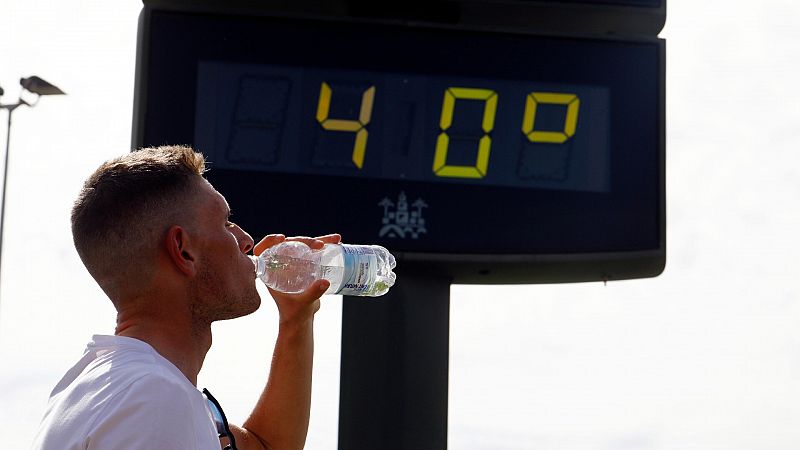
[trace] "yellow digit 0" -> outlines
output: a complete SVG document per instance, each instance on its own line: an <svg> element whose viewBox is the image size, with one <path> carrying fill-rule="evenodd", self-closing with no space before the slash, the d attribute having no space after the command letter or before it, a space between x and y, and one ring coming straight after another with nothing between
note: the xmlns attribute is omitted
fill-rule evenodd
<svg viewBox="0 0 800 450"><path fill-rule="evenodd" d="M375 86L372 86L365 90L362 96L358 120L344 119L335 119L329 118L329 114L332 94L332 89L326 82L322 82L316 116L317 120L325 130L355 132L355 141L352 156L353 163L360 169L363 167L368 136L368 132L365 126L370 123L375 92Z"/></svg>
<svg viewBox="0 0 800 450"><path fill-rule="evenodd" d="M440 177L467 178L483 178L487 173L491 144L489 133L493 130L498 100L497 92L487 89L450 87L445 91L440 120L440 129L442 130L437 139L433 164L433 172ZM479 140L476 162L474 166L459 166L447 165L447 156L449 148L449 136L446 131L451 127L455 108L456 99L485 100L482 123L483 136Z"/></svg>
<svg viewBox="0 0 800 450"><path fill-rule="evenodd" d="M540 143L563 143L573 136L576 130L578 116L580 105L580 100L575 94L567 93L533 92L527 96L525 109L522 126L522 131L528 138L531 142ZM536 131L534 127L535 123L537 108L539 104L545 104L566 105L567 108L563 132L555 131Z"/></svg>

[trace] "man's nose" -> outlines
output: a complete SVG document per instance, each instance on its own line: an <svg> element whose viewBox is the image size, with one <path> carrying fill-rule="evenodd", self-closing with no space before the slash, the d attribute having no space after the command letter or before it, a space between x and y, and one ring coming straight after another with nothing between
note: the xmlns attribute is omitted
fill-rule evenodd
<svg viewBox="0 0 800 450"><path fill-rule="evenodd" d="M239 232L237 237L240 249L243 253L247 253L253 249L254 245L254 241L251 236L237 225L236 224L236 228Z"/></svg>

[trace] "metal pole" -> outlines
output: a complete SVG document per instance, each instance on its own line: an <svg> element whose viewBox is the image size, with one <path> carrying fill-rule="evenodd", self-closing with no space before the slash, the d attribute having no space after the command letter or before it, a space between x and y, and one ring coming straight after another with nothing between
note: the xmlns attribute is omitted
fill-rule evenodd
<svg viewBox="0 0 800 450"><path fill-rule="evenodd" d="M12 114L15 109L20 106L27 103L20 99L19 103L6 105L0 105L4 109L8 109L7 131L4 161L4 172L2 190L2 199L0 202L0 278L2 278L2 257L3 239L4 221L6 197L6 192L8 172L8 167L10 148L10 138L12 119ZM3 285L0 282L0 287Z"/></svg>
<svg viewBox="0 0 800 450"><path fill-rule="evenodd" d="M4 214L5 209L6 193L8 170L8 165L10 149L10 137L12 118L12 114L14 110L19 104L15 105L8 105L7 131L4 161L4 172L2 190L2 200L0 203L0 277L2 274L2 248L3 236Z"/></svg>
<svg viewBox="0 0 800 450"><path fill-rule="evenodd" d="M397 271L399 281L385 296L375 299L344 297L343 307L339 426L339 450L447 450L448 365L449 345L449 302L450 280L419 271Z"/></svg>

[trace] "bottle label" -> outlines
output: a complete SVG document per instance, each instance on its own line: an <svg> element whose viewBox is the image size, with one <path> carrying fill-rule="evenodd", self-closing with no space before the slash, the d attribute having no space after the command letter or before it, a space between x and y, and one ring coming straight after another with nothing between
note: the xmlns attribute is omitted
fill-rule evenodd
<svg viewBox="0 0 800 450"><path fill-rule="evenodd" d="M348 245L342 245L344 260L344 269L343 282L336 294L356 296L362 295L374 287L377 275L378 264L377 257L372 248L366 246Z"/></svg>

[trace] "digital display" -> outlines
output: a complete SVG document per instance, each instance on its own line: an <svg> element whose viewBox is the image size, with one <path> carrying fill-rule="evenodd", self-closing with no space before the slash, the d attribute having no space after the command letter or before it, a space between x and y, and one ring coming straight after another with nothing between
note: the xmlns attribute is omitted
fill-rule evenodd
<svg viewBox="0 0 800 450"><path fill-rule="evenodd" d="M213 152L215 165L220 168L291 173L379 178L403 181L421 181L602 192L609 190L608 151L609 101L607 89L587 86L398 73L354 71L270 65L248 65L202 62L198 65L196 147Z"/></svg>
<svg viewBox="0 0 800 450"><path fill-rule="evenodd" d="M271 233L315 235L339 231L349 243L383 245L398 257L398 264L452 277L453 281L487 283L576 281L654 276L663 270L665 258L665 100L664 41L653 37L629 38L577 35L542 35L496 30L300 18L193 13L145 9L140 34L134 146L190 144L207 155L209 181L229 200L234 220L255 237Z"/></svg>

